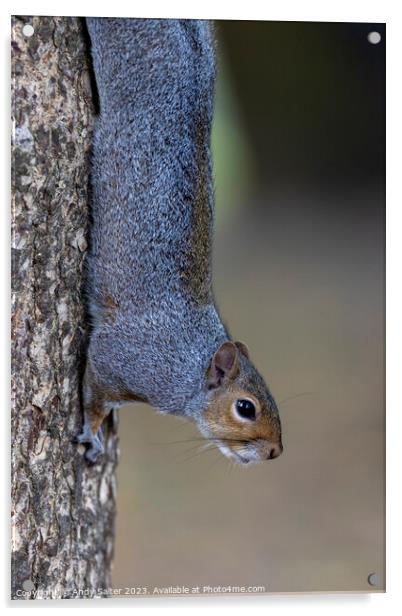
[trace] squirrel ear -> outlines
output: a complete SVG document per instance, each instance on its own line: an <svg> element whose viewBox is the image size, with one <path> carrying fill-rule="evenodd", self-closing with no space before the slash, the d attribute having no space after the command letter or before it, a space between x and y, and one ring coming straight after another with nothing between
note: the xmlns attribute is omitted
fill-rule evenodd
<svg viewBox="0 0 402 616"><path fill-rule="evenodd" d="M236 341L235 344L242 354L248 359L250 359L250 355L249 350L246 344L242 342L238 341Z"/></svg>
<svg viewBox="0 0 402 616"><path fill-rule="evenodd" d="M220 386L226 378L232 378L237 375L239 366L238 357L238 349L234 343L230 341L225 341L213 355L208 372L208 380L207 378L208 389L212 389Z"/></svg>

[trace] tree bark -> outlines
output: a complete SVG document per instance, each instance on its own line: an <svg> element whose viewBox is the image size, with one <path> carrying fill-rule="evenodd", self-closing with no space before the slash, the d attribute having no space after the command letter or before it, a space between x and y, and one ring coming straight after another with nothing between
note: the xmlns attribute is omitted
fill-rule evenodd
<svg viewBox="0 0 402 616"><path fill-rule="evenodd" d="M83 450L73 441L81 428L80 388L87 332L82 287L88 216L88 159L94 119L94 105L91 87L91 71L84 21L78 18L50 17L12 17L12 101L13 123L12 162L12 439L12 598L63 598L104 596L103 590L111 586L110 573L113 553L117 451L117 439L113 426L109 423L105 440L106 453L101 464L89 466L83 457ZM27 23L34 27L33 35L22 29Z"/></svg>

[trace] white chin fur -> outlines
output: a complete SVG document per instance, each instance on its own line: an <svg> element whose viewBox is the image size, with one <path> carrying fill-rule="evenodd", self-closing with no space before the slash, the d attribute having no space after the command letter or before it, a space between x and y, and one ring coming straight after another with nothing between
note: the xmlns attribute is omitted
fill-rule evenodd
<svg viewBox="0 0 402 616"><path fill-rule="evenodd" d="M257 462L259 460L250 459L249 456L245 457L232 451L228 446L222 443L218 443L218 446L221 452L228 458L233 461L237 464L241 465L245 465L249 464L253 462Z"/></svg>
<svg viewBox="0 0 402 616"><path fill-rule="evenodd" d="M237 454L230 449L225 443L214 438L214 442L218 447L223 455L237 464L245 466L260 462L261 460L257 452L248 452L244 456L245 459L241 459L243 458L242 454ZM206 426L199 426L200 431L207 440L212 436L209 430L209 427L205 425Z"/></svg>

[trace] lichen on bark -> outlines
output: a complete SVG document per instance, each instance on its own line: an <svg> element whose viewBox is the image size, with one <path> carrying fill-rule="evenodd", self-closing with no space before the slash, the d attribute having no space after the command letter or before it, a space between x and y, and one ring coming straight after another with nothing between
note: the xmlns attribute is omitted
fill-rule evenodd
<svg viewBox="0 0 402 616"><path fill-rule="evenodd" d="M88 222L88 163L94 119L94 106L90 75L91 68L83 19L68 17L12 17L12 24L12 277L12 465L12 598L103 596L98 590L111 587L110 572L113 553L117 450L117 436L109 424L106 437L106 454L101 464L89 466L74 439L81 426L80 389L87 331L83 293L83 272ZM22 30L25 24L33 25L34 35L26 36Z"/></svg>

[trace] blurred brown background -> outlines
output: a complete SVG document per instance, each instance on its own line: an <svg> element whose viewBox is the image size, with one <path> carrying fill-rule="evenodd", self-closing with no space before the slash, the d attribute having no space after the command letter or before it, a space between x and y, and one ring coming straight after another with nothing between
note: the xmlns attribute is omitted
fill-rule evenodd
<svg viewBox="0 0 402 616"><path fill-rule="evenodd" d="M117 535L114 587L188 585L264 585L267 592L384 590L385 451L384 446L384 184L385 26L381 24L339 24L225 21L216 23L220 50L213 146L215 159L217 206L214 251L214 286L220 310L234 336L248 343L257 366L267 380L279 404L283 426L284 453L276 460L248 467L236 467L215 450L203 451L190 440L198 434L193 426L177 418L161 416L145 405L126 407L120 412L121 459L119 471ZM369 31L381 32L382 41L374 46L367 41ZM366 578L376 572L378 585L371 588Z"/></svg>

